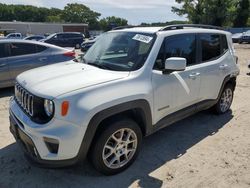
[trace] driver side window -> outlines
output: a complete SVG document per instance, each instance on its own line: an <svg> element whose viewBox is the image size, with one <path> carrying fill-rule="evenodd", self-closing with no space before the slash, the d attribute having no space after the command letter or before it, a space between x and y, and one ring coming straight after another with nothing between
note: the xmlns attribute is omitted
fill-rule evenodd
<svg viewBox="0 0 250 188"><path fill-rule="evenodd" d="M156 60L154 67L155 70L163 70L164 66L165 60L171 57L181 57L186 58L187 62L187 66L191 65L196 64L196 38L195 34L181 34L179 35L171 36L164 39L164 40Z"/></svg>

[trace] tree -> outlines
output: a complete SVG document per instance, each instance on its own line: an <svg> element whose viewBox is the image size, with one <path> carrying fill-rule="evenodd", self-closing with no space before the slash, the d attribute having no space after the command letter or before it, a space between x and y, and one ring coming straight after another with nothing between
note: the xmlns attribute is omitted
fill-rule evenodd
<svg viewBox="0 0 250 188"><path fill-rule="evenodd" d="M236 9L234 5L236 1L237 0L212 0L208 1L204 0L176 0L177 3L182 4L181 8L176 7L172 7L172 11L176 13L181 16L186 15L187 15L187 17L192 23L197 24L209 24L213 25L222 26L229 25L232 21L235 10Z"/></svg>
<svg viewBox="0 0 250 188"><path fill-rule="evenodd" d="M237 6L236 15L236 16L234 20L234 24L233 22L234 27L246 27L248 25L248 21L250 14L249 15L250 8L250 4L249 0L241 0L237 3L236 8Z"/></svg>
<svg viewBox="0 0 250 188"><path fill-rule="evenodd" d="M53 22L62 23L66 22L75 23L85 23L89 24L89 29L100 30L98 29L108 30L115 26L122 26L127 25L127 20L117 17L113 17L115 16L104 18L99 21L99 18L101 14L96 12L92 10L88 7L82 4L75 3L66 5L63 10L56 8L50 8L38 7L27 5L8 5L0 3L0 21L10 21L17 20L15 21L44 22Z"/></svg>
<svg viewBox="0 0 250 188"><path fill-rule="evenodd" d="M90 26L90 28L98 24L98 18L99 18L101 14L93 11L88 7L82 4L72 3L73 4L68 4L64 7L62 17L62 19L66 21L66 22L77 23L88 23Z"/></svg>
<svg viewBox="0 0 250 188"><path fill-rule="evenodd" d="M55 8L50 9L46 8L39 8L34 6L26 5L12 5L0 4L0 20L3 21L11 21L15 20L20 21L42 22L46 21L46 17L58 13L59 10L61 11L63 10L58 9L53 9Z"/></svg>
<svg viewBox="0 0 250 188"><path fill-rule="evenodd" d="M59 15L55 16L51 15L53 16L47 16L46 18L46 22L59 23L65 22L61 19L61 16Z"/></svg>
<svg viewBox="0 0 250 188"><path fill-rule="evenodd" d="M62 13L64 12L60 9L55 8L51 8L46 17L46 22L61 23L65 22L64 21L62 18Z"/></svg>
<svg viewBox="0 0 250 188"><path fill-rule="evenodd" d="M124 26L128 25L128 21L125 19L113 16L109 17L107 17L102 19L99 21L100 27L102 30L106 31L111 29L115 27Z"/></svg>
<svg viewBox="0 0 250 188"><path fill-rule="evenodd" d="M172 21L162 22L148 23L141 23L141 26L163 26L161 27L169 25L182 24L187 24L190 22L186 21L174 20Z"/></svg>

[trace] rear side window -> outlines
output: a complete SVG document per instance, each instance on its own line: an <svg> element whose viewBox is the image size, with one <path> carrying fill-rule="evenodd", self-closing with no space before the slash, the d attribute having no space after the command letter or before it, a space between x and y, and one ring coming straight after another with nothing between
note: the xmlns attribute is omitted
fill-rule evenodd
<svg viewBox="0 0 250 188"><path fill-rule="evenodd" d="M71 34L62 34L63 38L68 38L66 39L71 38L72 38Z"/></svg>
<svg viewBox="0 0 250 188"><path fill-rule="evenodd" d="M66 38L81 38L82 36L78 34L74 33L67 33L69 34L65 34Z"/></svg>
<svg viewBox="0 0 250 188"><path fill-rule="evenodd" d="M218 34L201 34L200 37L202 52L202 62L204 62L214 60L218 58L221 54L220 35Z"/></svg>
<svg viewBox="0 0 250 188"><path fill-rule="evenodd" d="M44 51L48 48L45 46L37 45L36 47L37 51L35 52L39 53Z"/></svg>
<svg viewBox="0 0 250 188"><path fill-rule="evenodd" d="M165 60L171 57L181 57L186 58L187 62L187 65L191 65L196 64L196 38L195 34L182 34L184 35L179 35L168 37L165 39L163 43L155 63L154 69L162 70L164 68L164 64Z"/></svg>
<svg viewBox="0 0 250 188"><path fill-rule="evenodd" d="M8 46L10 46L10 52L11 56L16 56L23 55L32 54L36 53L36 45L32 44L20 43L12 43Z"/></svg>

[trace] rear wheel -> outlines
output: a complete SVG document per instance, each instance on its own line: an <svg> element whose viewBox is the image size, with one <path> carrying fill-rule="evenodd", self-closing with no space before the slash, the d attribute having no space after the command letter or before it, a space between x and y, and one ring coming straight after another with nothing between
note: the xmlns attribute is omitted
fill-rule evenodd
<svg viewBox="0 0 250 188"><path fill-rule="evenodd" d="M138 154L141 143L142 138L142 134L140 129L138 125L132 120L126 118L105 126L108 126L100 135L93 146L91 154L91 159L94 166L97 170L106 175L111 175L116 174L124 170L132 164L136 158Z"/></svg>
<svg viewBox="0 0 250 188"><path fill-rule="evenodd" d="M215 113L220 114L226 113L230 108L233 100L234 89L232 85L231 84L227 84L223 90L221 95L220 98L217 103L214 107L214 109Z"/></svg>

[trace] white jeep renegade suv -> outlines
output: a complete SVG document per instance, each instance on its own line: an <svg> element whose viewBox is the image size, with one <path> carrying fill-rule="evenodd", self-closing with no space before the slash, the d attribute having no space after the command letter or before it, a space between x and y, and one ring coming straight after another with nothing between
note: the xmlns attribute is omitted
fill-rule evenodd
<svg viewBox="0 0 250 188"><path fill-rule="evenodd" d="M88 155L96 169L107 175L114 174L122 171L132 164L138 154L143 137L199 111L211 108L220 115L228 111L232 102L236 82L236 78L239 73L232 45L231 35L227 32L209 26L199 25L175 25L162 28L156 27L152 28L140 27L115 29L102 35L86 54L80 62L72 61L34 69L21 74L16 78L15 95L10 101L10 130L22 147L28 159L43 166L56 167L71 165L81 161Z"/></svg>

